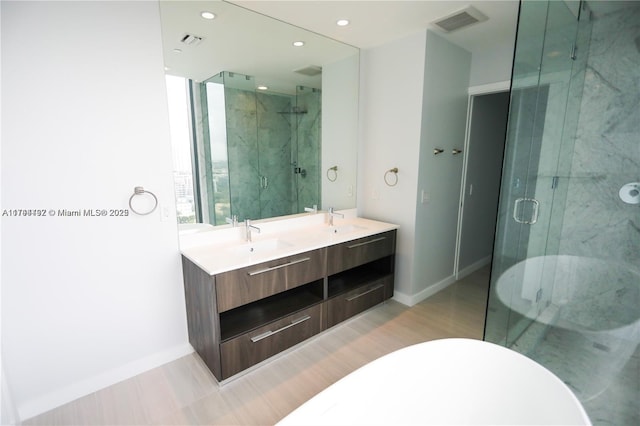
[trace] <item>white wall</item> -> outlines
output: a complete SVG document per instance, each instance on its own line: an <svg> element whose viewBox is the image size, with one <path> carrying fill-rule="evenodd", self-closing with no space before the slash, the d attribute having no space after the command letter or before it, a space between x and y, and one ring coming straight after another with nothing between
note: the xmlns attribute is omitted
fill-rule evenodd
<svg viewBox="0 0 640 426"><path fill-rule="evenodd" d="M424 71L425 31L379 47L361 51L360 142L358 164L358 214L365 217L399 224L396 252L396 297L403 301L412 291L415 234L414 235L418 165ZM383 179L385 172L395 166L399 169L397 185L392 187L386 185Z"/></svg>
<svg viewBox="0 0 640 426"><path fill-rule="evenodd" d="M504 41L496 43L482 50L473 53L472 57L470 78L469 85L470 87L483 85L493 83L507 81L511 79L512 66L515 42L515 37L516 31L514 18L513 33L508 36Z"/></svg>
<svg viewBox="0 0 640 426"><path fill-rule="evenodd" d="M396 300L411 306L436 291L443 280L453 281L453 267L462 159L450 156L452 147L464 147L467 95L471 57L469 53L430 32L424 31L391 43L361 52L361 95L360 100L361 146L359 152L358 215L399 224L396 260ZM446 162L460 163L454 170L447 167L434 168L432 149L437 144L448 150L447 157L438 158ZM391 187L383 183L384 172L398 166L398 185ZM434 198L432 204L420 204L422 188Z"/></svg>
<svg viewBox="0 0 640 426"><path fill-rule="evenodd" d="M42 209L56 212L60 209L127 209L134 186L140 185L157 194L161 207L151 215L118 217L2 217L2 362L21 420L168 361L189 352L171 173L171 160L158 5L153 2L2 2L2 209ZM164 209L168 217L160 218Z"/></svg>
<svg viewBox="0 0 640 426"><path fill-rule="evenodd" d="M420 155L419 190L416 197L422 201L422 190L427 198L416 211L416 242L415 255L419 260L415 262L415 273L414 300L418 301L434 293L454 281L454 266L463 160L465 155L464 148L468 99L467 95L472 54L430 31L427 35L425 77ZM434 148L444 149L443 153L434 156ZM453 149L463 150L462 154L452 155Z"/></svg>
<svg viewBox="0 0 640 426"><path fill-rule="evenodd" d="M361 133L360 164L358 182L358 215L399 224L396 260L396 300L409 305L413 305L454 281L453 268L462 164L462 157L451 156L452 147L464 148L464 141L471 54L431 32L426 31L362 52L360 109ZM391 187L384 185L384 171L398 166L398 185ZM432 156L434 146L445 148L447 153L437 159ZM430 202L422 203L422 189L430 195Z"/></svg>
<svg viewBox="0 0 640 426"><path fill-rule="evenodd" d="M356 204L357 159L358 117L358 103L359 55L357 54L331 64L323 65L322 76L323 80L322 101L322 160L321 164L322 208L326 211L330 206L338 209L355 208ZM327 177L327 169L334 166L338 166L337 177L332 171L328 176L335 181L330 181Z"/></svg>

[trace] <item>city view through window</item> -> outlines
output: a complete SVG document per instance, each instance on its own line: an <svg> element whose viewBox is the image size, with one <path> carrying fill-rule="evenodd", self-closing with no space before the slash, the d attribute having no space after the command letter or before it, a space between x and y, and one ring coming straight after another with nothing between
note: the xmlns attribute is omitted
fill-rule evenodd
<svg viewBox="0 0 640 426"><path fill-rule="evenodd" d="M197 223L194 192L191 146L189 114L189 98L186 78L166 75L173 160L173 172L178 223Z"/></svg>

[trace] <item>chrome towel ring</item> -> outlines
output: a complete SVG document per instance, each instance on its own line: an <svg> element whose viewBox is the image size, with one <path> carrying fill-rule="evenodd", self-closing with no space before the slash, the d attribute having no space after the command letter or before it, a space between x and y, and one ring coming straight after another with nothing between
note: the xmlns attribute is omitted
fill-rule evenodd
<svg viewBox="0 0 640 426"><path fill-rule="evenodd" d="M158 205L158 200L156 195L140 186L134 187L134 192L129 199L129 206L131 211L139 215L148 215L155 211ZM153 207L147 212L142 212L138 211L133 207L132 202L133 198L138 195L144 195L145 193L153 197L154 203Z"/></svg>
<svg viewBox="0 0 640 426"><path fill-rule="evenodd" d="M385 172L384 176L384 180L385 182L388 186L395 186L398 182L398 168L396 167ZM396 177L395 178L392 183L390 182L388 177L391 173L392 174Z"/></svg>
<svg viewBox="0 0 640 426"><path fill-rule="evenodd" d="M336 166L335 166L328 168L326 174L327 178L330 182L334 182L336 181L338 176L337 173L338 167ZM334 171L333 172L333 173L330 172Z"/></svg>

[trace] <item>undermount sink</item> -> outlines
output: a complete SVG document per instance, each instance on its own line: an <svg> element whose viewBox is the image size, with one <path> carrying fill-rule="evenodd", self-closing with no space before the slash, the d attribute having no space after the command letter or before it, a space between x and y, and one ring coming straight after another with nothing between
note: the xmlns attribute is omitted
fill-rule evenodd
<svg viewBox="0 0 640 426"><path fill-rule="evenodd" d="M277 238L264 240L244 243L229 250L235 254L256 254L265 253L273 251L284 248L291 247L289 246L293 245L285 241Z"/></svg>
<svg viewBox="0 0 640 426"><path fill-rule="evenodd" d="M324 231L327 232L331 234L344 234L353 232L366 230L367 228L360 226L352 224L345 224L347 225L335 226L331 226Z"/></svg>

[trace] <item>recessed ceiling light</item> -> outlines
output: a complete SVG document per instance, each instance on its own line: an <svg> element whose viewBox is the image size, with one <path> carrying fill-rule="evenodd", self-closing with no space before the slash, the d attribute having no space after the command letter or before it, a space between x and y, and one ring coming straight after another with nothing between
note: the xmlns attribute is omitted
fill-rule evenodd
<svg viewBox="0 0 640 426"><path fill-rule="evenodd" d="M202 13L201 11L201 17L205 19L211 20L215 18L215 14L211 12L207 11L203 11Z"/></svg>
<svg viewBox="0 0 640 426"><path fill-rule="evenodd" d="M346 19L340 19L335 23L339 26L345 26L349 25L350 21Z"/></svg>
<svg viewBox="0 0 640 426"><path fill-rule="evenodd" d="M258 88L256 89L261 90L268 90L268 86L262 85L260 85L256 87Z"/></svg>
<svg viewBox="0 0 640 426"><path fill-rule="evenodd" d="M172 50L174 51L173 52L177 54L182 53L182 50L177 48L176 48Z"/></svg>
<svg viewBox="0 0 640 426"><path fill-rule="evenodd" d="M303 41L295 41L291 44L293 44L293 46L298 47L304 46L305 42Z"/></svg>

